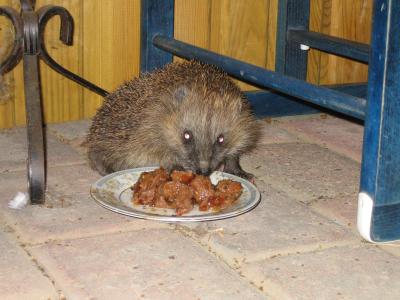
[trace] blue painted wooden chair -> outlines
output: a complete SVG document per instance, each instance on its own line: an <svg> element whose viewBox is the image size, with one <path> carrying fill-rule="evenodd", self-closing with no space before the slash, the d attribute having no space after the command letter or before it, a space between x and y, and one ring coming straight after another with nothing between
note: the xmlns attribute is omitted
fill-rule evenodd
<svg viewBox="0 0 400 300"><path fill-rule="evenodd" d="M269 89L261 92L248 92L247 96L255 109L256 114L261 116L270 115L301 114L315 112L318 106L364 121L365 131L364 138L358 213L358 228L361 235L370 242L384 242L400 239L400 137L400 47L400 1L392 0L375 0L374 7L371 46L308 31L310 5L308 0L279 0L279 6L276 62L276 73L184 43L173 38L174 0L142 0L142 42L141 71L150 71L172 61L172 54L188 59L195 59L216 65L238 79ZM331 87L321 87L305 82L307 67L307 47L309 47L368 63L369 67L368 83L364 85L342 85ZM314 106L305 105L311 102Z"/></svg>
<svg viewBox="0 0 400 300"><path fill-rule="evenodd" d="M279 9L276 60L276 73L178 41L173 38L174 10L174 0L142 0L141 13L141 72L147 72L171 62L173 54L188 59L195 59L218 66L234 77L266 89L262 91L245 93L255 109L256 116L270 116L303 114L315 112L322 108L365 121L364 139L358 213L358 228L361 235L370 242L386 242L400 239L400 139L398 135L400 130L400 86L398 82L400 78L400 0L375 0L371 46L308 31L310 5L309 0L279 0ZM8 72L22 59L24 60L25 90L27 106L29 189L32 203L43 203L45 186L44 149L40 103L40 88L37 64L40 58L56 71L104 97L107 92L57 64L47 53L43 38L44 28L51 17L58 15L61 19L60 39L69 46L72 42L73 20L68 11L58 6L46 6L34 12L35 0L21 0L21 14L8 7L0 7L0 13L12 21L16 34L16 41L10 57L0 64L0 74ZM368 83L363 85L341 85L330 87L316 86L306 82L307 52L308 47L343 56L369 64Z"/></svg>

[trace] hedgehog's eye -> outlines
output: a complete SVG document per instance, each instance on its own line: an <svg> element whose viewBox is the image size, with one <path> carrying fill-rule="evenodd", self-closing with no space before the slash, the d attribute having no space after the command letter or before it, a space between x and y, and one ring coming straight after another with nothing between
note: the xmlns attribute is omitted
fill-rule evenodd
<svg viewBox="0 0 400 300"><path fill-rule="evenodd" d="M183 133L183 141L186 143L192 142L191 141L193 137L193 135L191 131L187 130L186 129Z"/></svg>
<svg viewBox="0 0 400 300"><path fill-rule="evenodd" d="M221 134L220 134L217 139L218 144L220 144L220 145L224 143L224 136Z"/></svg>

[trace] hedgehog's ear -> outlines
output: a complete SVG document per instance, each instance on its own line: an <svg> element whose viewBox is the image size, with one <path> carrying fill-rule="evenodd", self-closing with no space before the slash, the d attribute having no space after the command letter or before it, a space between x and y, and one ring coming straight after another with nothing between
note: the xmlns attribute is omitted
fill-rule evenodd
<svg viewBox="0 0 400 300"><path fill-rule="evenodd" d="M173 94L175 100L179 102L182 102L186 97L189 93L189 91L187 87L185 86L178 86L175 90Z"/></svg>

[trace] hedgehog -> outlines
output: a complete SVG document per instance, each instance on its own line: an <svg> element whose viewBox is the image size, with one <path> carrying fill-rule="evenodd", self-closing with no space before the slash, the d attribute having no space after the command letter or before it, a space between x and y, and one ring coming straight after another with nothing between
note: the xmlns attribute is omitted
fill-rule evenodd
<svg viewBox="0 0 400 300"><path fill-rule="evenodd" d="M253 179L253 175L244 171L240 165L240 157L251 150L256 146L260 130L259 126L243 93L228 75L214 66L194 61L171 63L150 73L146 73L124 84L108 95L94 117L86 141L88 148L88 158L91 167L103 175L125 169L149 166L159 166L167 170L189 170L197 174L208 175L217 169L248 179Z"/></svg>

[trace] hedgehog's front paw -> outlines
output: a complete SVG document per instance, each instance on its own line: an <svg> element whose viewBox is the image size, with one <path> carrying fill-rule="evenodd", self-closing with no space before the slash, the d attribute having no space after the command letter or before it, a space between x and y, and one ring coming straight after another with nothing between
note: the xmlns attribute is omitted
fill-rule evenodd
<svg viewBox="0 0 400 300"><path fill-rule="evenodd" d="M237 176L245 179L253 183L254 183L255 178L253 174L245 172L244 170L223 170L226 172Z"/></svg>
<svg viewBox="0 0 400 300"><path fill-rule="evenodd" d="M239 163L239 158L237 157L232 158L226 159L224 168L224 172L232 174L238 176L247 180L253 183L254 183L255 178L253 174L245 172L241 167Z"/></svg>

